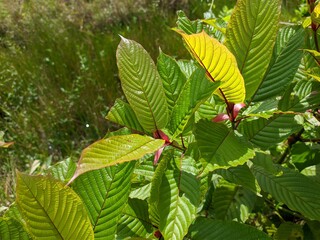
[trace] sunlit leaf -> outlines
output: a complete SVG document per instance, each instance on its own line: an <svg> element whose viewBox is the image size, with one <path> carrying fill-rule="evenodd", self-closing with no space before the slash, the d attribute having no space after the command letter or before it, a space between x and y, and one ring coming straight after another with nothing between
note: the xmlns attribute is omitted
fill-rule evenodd
<svg viewBox="0 0 320 240"><path fill-rule="evenodd" d="M31 240L32 238L24 228L20 222L14 219L8 218L0 218L0 239L7 240Z"/></svg>
<svg viewBox="0 0 320 240"><path fill-rule="evenodd" d="M202 31L203 27L203 25L201 21L200 20L190 21L183 11L179 10L181 11L177 11L178 18L177 23L178 28L188 34L198 33Z"/></svg>
<svg viewBox="0 0 320 240"><path fill-rule="evenodd" d="M76 169L76 163L70 158L67 159L56 164L52 166L46 170L46 173L61 181L69 181L73 175Z"/></svg>
<svg viewBox="0 0 320 240"><path fill-rule="evenodd" d="M182 32L177 32L181 34L194 58L199 62L201 66L205 69L210 80L215 81L222 81L219 90L215 92L223 99L229 102L236 103L242 103L245 98L245 90L243 78L237 66L237 63L235 58L229 50L217 40L211 37L203 31L197 34L188 35Z"/></svg>
<svg viewBox="0 0 320 240"><path fill-rule="evenodd" d="M165 54L161 51L157 62L157 68L162 80L168 104L168 107L170 114L173 107L174 107L176 103L180 93L186 81L186 77L182 72L177 62L171 57Z"/></svg>
<svg viewBox="0 0 320 240"><path fill-rule="evenodd" d="M41 176L31 176L17 172L17 203L22 214L26 221L28 229L36 239L44 238L53 240L60 239L94 239L94 235L87 212L79 196L70 188L58 181L52 178Z"/></svg>
<svg viewBox="0 0 320 240"><path fill-rule="evenodd" d="M236 6L233 11L230 21L228 24L226 35L226 45L236 58L240 71L244 78L247 95L247 99L250 99L259 86L268 67L272 54L273 47L278 30L279 20L280 14L281 0L238 0Z"/></svg>
<svg viewBox="0 0 320 240"><path fill-rule="evenodd" d="M122 37L122 38L117 50L117 61L122 88L125 95L137 118L142 127L148 132L152 132L165 127L168 121L168 108L162 83L153 60L141 45L133 41Z"/></svg>
<svg viewBox="0 0 320 240"><path fill-rule="evenodd" d="M119 124L119 125L128 127L128 128L143 132L145 132L143 128L140 124L131 106L127 103L120 99L117 99L113 106L108 113L109 114L105 117L110 121Z"/></svg>
<svg viewBox="0 0 320 240"><path fill-rule="evenodd" d="M83 150L75 174L71 180L73 180L78 176L83 173L89 171L115 165L121 163L139 159L140 158L149 153L153 153L163 146L165 140L156 139L146 136L135 134L130 135L115 136L105 139L99 140Z"/></svg>
<svg viewBox="0 0 320 240"><path fill-rule="evenodd" d="M177 101L175 106L173 107L172 114L169 127L172 132L173 138L177 137L184 129L192 115L203 102L209 98L219 85L219 83L215 83L211 82L206 78L204 69L197 69L191 76L184 86Z"/></svg>

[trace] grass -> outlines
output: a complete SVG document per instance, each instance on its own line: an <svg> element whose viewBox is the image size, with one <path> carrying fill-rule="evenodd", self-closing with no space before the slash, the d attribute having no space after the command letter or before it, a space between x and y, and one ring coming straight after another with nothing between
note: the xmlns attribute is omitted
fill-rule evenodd
<svg viewBox="0 0 320 240"><path fill-rule="evenodd" d="M108 130L117 128L105 120L105 116L116 98L122 95L117 73L115 54L120 39L119 34L136 41L143 45L155 61L160 47L166 53L182 57L188 54L181 46L182 40L169 28L176 24L175 9L171 10L165 5L166 1L153 1L153 5L146 4L150 1L110 1L107 5L105 1L71 1L67 4L63 1L45 0L38 0L26 1L21 5L16 1L1 0L0 49L0 130L5 131L5 140L16 142L13 146L7 149L0 149L0 205L8 205L14 198L14 190L15 168L24 171L34 168L38 171L53 163L68 157L77 159L82 149L92 142L104 136ZM177 9L183 7L176 4Z"/></svg>

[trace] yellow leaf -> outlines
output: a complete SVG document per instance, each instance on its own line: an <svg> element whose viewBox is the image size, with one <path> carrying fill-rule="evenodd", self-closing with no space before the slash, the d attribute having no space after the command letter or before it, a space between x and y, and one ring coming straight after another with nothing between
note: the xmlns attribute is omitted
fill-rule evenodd
<svg viewBox="0 0 320 240"><path fill-rule="evenodd" d="M213 81L222 81L220 88L216 92L220 97L228 102L235 103L240 103L244 102L245 96L245 87L243 78L237 66L236 60L232 53L222 44L220 42L213 38L203 31L203 32L196 34L188 35L180 31L177 31L183 38L186 43L192 54L207 72L207 76Z"/></svg>
<svg viewBox="0 0 320 240"><path fill-rule="evenodd" d="M317 4L313 11L311 15L312 21L318 24L320 24L320 4Z"/></svg>

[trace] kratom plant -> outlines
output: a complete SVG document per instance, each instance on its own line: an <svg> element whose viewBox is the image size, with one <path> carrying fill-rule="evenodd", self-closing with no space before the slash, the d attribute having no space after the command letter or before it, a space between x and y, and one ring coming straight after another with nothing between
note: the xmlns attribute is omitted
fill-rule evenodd
<svg viewBox="0 0 320 240"><path fill-rule="evenodd" d="M156 65L140 44L122 37L116 53L120 79L126 100L118 99L107 115L107 119L123 127L91 145L84 150L77 165L69 159L50 168L43 175L33 176L17 172L17 200L0 220L1 239L124 239L130 238L145 239L255 239L319 239L320 214L319 141L320 136L319 107L320 101L318 76L319 60L318 34L319 22L318 4L309 0L311 18L303 23L304 27L280 24L281 0L239 0L227 25L220 19L190 21L182 12L178 12L176 34L180 34L193 60L177 60L160 51Z"/></svg>

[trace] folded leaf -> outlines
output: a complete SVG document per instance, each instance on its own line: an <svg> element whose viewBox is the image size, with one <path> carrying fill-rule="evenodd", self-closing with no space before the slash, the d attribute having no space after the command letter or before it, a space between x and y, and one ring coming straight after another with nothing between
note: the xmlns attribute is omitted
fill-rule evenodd
<svg viewBox="0 0 320 240"><path fill-rule="evenodd" d="M122 38L117 50L117 62L119 71L119 75L121 82L123 91L129 103L136 115L142 127L148 132L152 132L165 127L168 121L168 108L161 80L154 63L149 54L145 51L141 45L133 41L122 37Z"/></svg>
<svg viewBox="0 0 320 240"><path fill-rule="evenodd" d="M213 38L203 31L201 33L189 35L179 31L186 43L191 53L194 57L206 71L208 76L210 80L215 81L221 81L220 90L216 92L223 100L234 103L242 103L245 98L245 90L244 81L242 76L237 66L236 60L232 53L223 45L220 42Z"/></svg>
<svg viewBox="0 0 320 240"><path fill-rule="evenodd" d="M248 99L252 96L259 86L268 67L272 55L272 51L277 34L281 10L281 0L238 0L236 6L233 11L230 21L228 24L226 35L226 45L235 56L241 73L245 81L245 85Z"/></svg>
<svg viewBox="0 0 320 240"><path fill-rule="evenodd" d="M70 182L83 173L89 171L115 165L121 163L139 159L140 158L149 153L152 153L156 151L161 147L162 147L165 141L158 139L154 139L150 137L136 134L129 135L115 136L105 139L99 140L83 150L75 174Z"/></svg>
<svg viewBox="0 0 320 240"><path fill-rule="evenodd" d="M79 196L70 188L55 179L42 176L31 176L17 172L17 203L22 214L26 221L28 229L36 239L46 238L47 239L94 239L94 236L90 221L86 210Z"/></svg>

